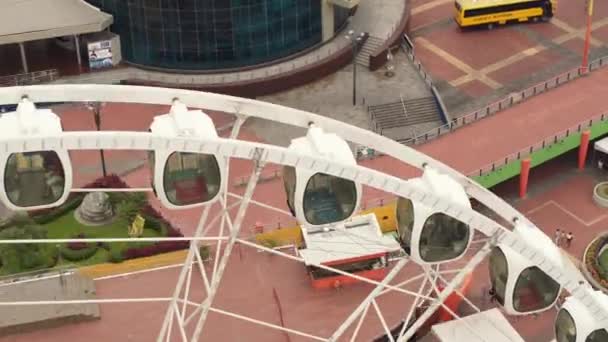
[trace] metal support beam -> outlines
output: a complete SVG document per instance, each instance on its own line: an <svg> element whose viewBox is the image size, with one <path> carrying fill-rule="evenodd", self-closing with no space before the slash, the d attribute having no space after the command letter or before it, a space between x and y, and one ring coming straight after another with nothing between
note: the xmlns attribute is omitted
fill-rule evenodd
<svg viewBox="0 0 608 342"><path fill-rule="evenodd" d="M438 297L415 322L412 326L407 329L403 335L397 340L400 342L407 342L413 335L434 313L462 282L468 274L474 270L485 258L491 251L492 246L492 242L488 241L476 255L472 257L460 273L455 276L452 280L443 290L438 296Z"/></svg>
<svg viewBox="0 0 608 342"><path fill-rule="evenodd" d="M382 291L389 282L397 275L398 275L402 268L408 263L409 259L404 258L399 261L382 281L382 282L373 289L369 294L351 314L337 329L328 340L331 341L337 341L348 328L357 318L360 314L366 310L369 306Z"/></svg>
<svg viewBox="0 0 608 342"><path fill-rule="evenodd" d="M82 65L82 60L80 48L79 36L77 35L75 35L73 36L74 40L76 53L77 57L77 61L80 68Z"/></svg>
<svg viewBox="0 0 608 342"><path fill-rule="evenodd" d="M157 338L157 342L162 342L166 340L166 336L170 336L172 324L176 312L178 299L189 271L191 269L195 254L195 250L197 246L196 242L191 242L188 254L180 272L178 279L172 298L171 302L166 312L164 320L159 334ZM200 218L195 234L196 237L200 234L208 217L210 211L211 205L206 205ZM185 285L189 287L190 283Z"/></svg>
<svg viewBox="0 0 608 342"><path fill-rule="evenodd" d="M259 178L260 173L264 166L264 163L259 161L261 156L265 153L264 149L259 148L255 150L254 164L254 169L251 175L236 217L228 242L225 247L223 255L216 272L213 276L211 285L206 299L201 303L202 311L196 326L192 337L192 341L198 341L211 306L215 298L221 280L227 264L241 228L249 202L253 194Z"/></svg>
<svg viewBox="0 0 608 342"><path fill-rule="evenodd" d="M22 62L22 66L24 71L24 73L29 73L28 63L27 61L25 49L24 44L25 43L21 42L19 44L21 58Z"/></svg>

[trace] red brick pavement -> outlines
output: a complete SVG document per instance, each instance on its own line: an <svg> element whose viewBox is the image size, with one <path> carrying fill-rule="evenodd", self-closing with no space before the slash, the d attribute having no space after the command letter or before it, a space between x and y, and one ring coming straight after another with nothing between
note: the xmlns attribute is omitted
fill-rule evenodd
<svg viewBox="0 0 608 342"><path fill-rule="evenodd" d="M421 151L441 160L466 173L527 145L587 118L603 109L600 97L605 92L607 71L603 70L545 94L420 147ZM233 255L218 300L218 306L272 322L278 323L276 304L271 296L273 287L277 289L287 325L326 336L365 295L370 288L366 285L358 285L336 292L311 291L303 265L240 247ZM87 336L91 340L121 339L135 341L148 341L156 335L165 305L157 304L102 304L102 321L78 324L5 338L0 340L23 341L39 340L56 341ZM100 298L143 296L168 296L175 281L176 270L165 270L96 282ZM212 315L209 322L208 340L252 341L281 341L286 337L282 334L257 328L249 324ZM576 227L581 223L568 213L561 212L552 203L531 213L532 219L548 232L558 223L565 228L578 231L571 251L577 255L595 230L601 228L605 221L597 221L588 228ZM546 196L586 222L597 219L597 211L578 204L589 193L589 179L574 180ZM552 315L550 311L537 319L512 319L515 326L527 336L536 336L540 342L550 336ZM387 322L396 323L410 303L406 297L393 294L380 302L387 311ZM413 169L384 157L363 164L403 177L417 174ZM284 202L280 181L261 184L255 198L280 205ZM481 292L487 285L487 272L482 264L475 272L475 280L471 295L477 303L483 303ZM146 168L127 177L128 183L139 187L146 172ZM533 198L519 205L523 211L535 209L544 201ZM250 207L252 217L248 222L276 215ZM370 337L379 332L377 321L363 329L363 336ZM399 275L404 280L416 272L413 265ZM128 120L136 120L146 127L133 110ZM202 296L200 284L192 294ZM233 167L231 175L240 174L239 168ZM367 191L367 196L375 197L379 192ZM175 219L186 217L183 210ZM581 192L571 198L575 192L576 188Z"/></svg>

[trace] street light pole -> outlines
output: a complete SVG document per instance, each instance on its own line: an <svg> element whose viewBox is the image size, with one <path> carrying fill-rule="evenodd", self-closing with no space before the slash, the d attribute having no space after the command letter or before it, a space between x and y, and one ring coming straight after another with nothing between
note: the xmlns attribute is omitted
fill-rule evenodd
<svg viewBox="0 0 608 342"><path fill-rule="evenodd" d="M352 45L352 53L353 73L352 80L353 78L352 95L353 106L356 106L356 85L357 65L356 60L357 48L358 44L362 41L362 39L365 34L363 32L356 35L354 30L349 30L348 35L346 35L346 39L350 41Z"/></svg>
<svg viewBox="0 0 608 342"><path fill-rule="evenodd" d="M97 131L100 131L100 115L102 104L99 102L88 103L88 108L93 111L94 116L94 120L96 127ZM103 177L106 177L107 175L106 165L105 160L104 150L100 148L100 152L102 171Z"/></svg>
<svg viewBox="0 0 608 342"><path fill-rule="evenodd" d="M585 38L583 56L581 68L584 73L588 71L589 64L588 59L590 47L590 43L592 27L593 4L594 6L593 0L587 0L587 21Z"/></svg>
<svg viewBox="0 0 608 342"><path fill-rule="evenodd" d="M355 39L351 39L352 45L352 50L353 70L353 79L352 96L353 106L357 105L356 104L356 83L357 67L356 58L357 46L357 42Z"/></svg>

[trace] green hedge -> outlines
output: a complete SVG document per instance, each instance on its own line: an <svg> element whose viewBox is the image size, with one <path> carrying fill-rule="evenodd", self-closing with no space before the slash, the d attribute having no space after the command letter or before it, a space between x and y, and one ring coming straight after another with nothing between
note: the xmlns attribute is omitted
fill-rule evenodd
<svg viewBox="0 0 608 342"><path fill-rule="evenodd" d="M119 263L123 261L124 261L123 250L114 249L110 250L110 251L109 261L113 263Z"/></svg>
<svg viewBox="0 0 608 342"><path fill-rule="evenodd" d="M61 247L60 251L62 258L67 259L65 260L76 262L80 261L85 260L91 257L96 253L97 249L97 245L91 245L88 247L83 249L75 250L70 249L65 246Z"/></svg>
<svg viewBox="0 0 608 342"><path fill-rule="evenodd" d="M43 225L55 220L64 215L69 211L77 209L82 202L84 196L74 196L73 198L69 199L64 204L59 207L52 210L50 212L35 216L32 217L32 220L39 225Z"/></svg>

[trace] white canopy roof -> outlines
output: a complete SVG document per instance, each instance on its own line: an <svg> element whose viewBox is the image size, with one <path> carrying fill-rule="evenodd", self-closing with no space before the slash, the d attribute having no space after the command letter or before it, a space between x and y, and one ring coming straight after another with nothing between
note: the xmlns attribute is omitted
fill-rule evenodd
<svg viewBox="0 0 608 342"><path fill-rule="evenodd" d="M52 38L57 37L96 32L100 32L112 24L113 20L112 16L87 3L83 0L0 0L0 45Z"/></svg>
<svg viewBox="0 0 608 342"><path fill-rule="evenodd" d="M484 342L488 341L497 342L524 342L524 340L511 325L498 309L495 308L490 310L467 316L459 320L453 320L445 323L437 324L432 327L432 331L437 338L441 341L450 342Z"/></svg>
<svg viewBox="0 0 608 342"><path fill-rule="evenodd" d="M399 244L393 237L387 236L383 236L376 218L375 214L368 214L366 215L356 216L348 221L312 231L303 226L302 231L306 248L299 251L306 264L327 264L337 261L363 257L376 254L396 251L401 248Z"/></svg>
<svg viewBox="0 0 608 342"><path fill-rule="evenodd" d="M599 151L603 153L608 153L608 137L595 142L594 146L595 150Z"/></svg>

